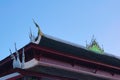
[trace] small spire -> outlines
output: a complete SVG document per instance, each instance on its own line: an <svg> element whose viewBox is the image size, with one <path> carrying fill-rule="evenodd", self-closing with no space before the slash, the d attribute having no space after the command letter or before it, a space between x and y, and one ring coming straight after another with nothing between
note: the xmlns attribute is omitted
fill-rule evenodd
<svg viewBox="0 0 120 80"><path fill-rule="evenodd" d="M19 57L19 53L16 46L16 42L15 44L15 49L17 58L16 61L15 67L17 68L21 68L21 63Z"/></svg>
<svg viewBox="0 0 120 80"><path fill-rule="evenodd" d="M104 46L102 44L102 49L104 53Z"/></svg>
<svg viewBox="0 0 120 80"><path fill-rule="evenodd" d="M30 30L29 37L31 42L34 42L35 40L35 38L33 34L32 35L31 27Z"/></svg>
<svg viewBox="0 0 120 80"><path fill-rule="evenodd" d="M25 58L24 48L23 47L22 54L22 59L21 68L23 69L24 68Z"/></svg>
<svg viewBox="0 0 120 80"><path fill-rule="evenodd" d="M32 32L30 27L30 31L29 36L31 43L32 41Z"/></svg>
<svg viewBox="0 0 120 80"><path fill-rule="evenodd" d="M14 43L15 47L15 50L18 54L17 50L16 43Z"/></svg>
<svg viewBox="0 0 120 80"><path fill-rule="evenodd" d="M11 49L9 49L10 53L10 55L11 59L15 59L15 57L12 53Z"/></svg>
<svg viewBox="0 0 120 80"><path fill-rule="evenodd" d="M13 68L16 68L16 65L17 61L14 55L14 53L13 55L11 49L9 49L11 55L10 55L12 60L13 60L12 64Z"/></svg>
<svg viewBox="0 0 120 80"><path fill-rule="evenodd" d="M91 42L96 41L95 36L93 34L91 41Z"/></svg>
<svg viewBox="0 0 120 80"><path fill-rule="evenodd" d="M12 52L10 48L9 50L11 55L12 55Z"/></svg>
<svg viewBox="0 0 120 80"><path fill-rule="evenodd" d="M16 42L14 45L15 45L15 51L18 58L19 56L19 54L16 46Z"/></svg>
<svg viewBox="0 0 120 80"><path fill-rule="evenodd" d="M88 48L88 44L86 39L85 43L86 41L86 48Z"/></svg>

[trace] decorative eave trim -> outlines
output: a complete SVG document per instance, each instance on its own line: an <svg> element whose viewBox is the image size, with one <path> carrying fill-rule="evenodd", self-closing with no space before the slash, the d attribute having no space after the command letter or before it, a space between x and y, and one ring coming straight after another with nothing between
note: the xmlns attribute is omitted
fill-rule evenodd
<svg viewBox="0 0 120 80"><path fill-rule="evenodd" d="M38 61L34 58L33 59L29 61L24 63L24 68L22 69L28 69L33 67L37 65L38 65Z"/></svg>
<svg viewBox="0 0 120 80"><path fill-rule="evenodd" d="M2 77L0 77L0 80L7 80L7 79L15 77L21 75L21 74L17 72L13 72L15 73L12 73Z"/></svg>
<svg viewBox="0 0 120 80"><path fill-rule="evenodd" d="M56 55L67 57L69 58L78 60L83 61L85 62L94 64L99 65L104 67L108 67L108 68L120 70L120 68L115 66L109 65L104 63L98 62L91 60L77 57L77 56L72 55L68 53L66 54L62 52L60 52L46 48L44 47L45 48L41 47L37 47L39 46L34 44L32 47L35 49L41 50L44 51L55 54Z"/></svg>
<svg viewBox="0 0 120 80"><path fill-rule="evenodd" d="M64 70L78 73L82 74L80 73L84 74L94 76L101 78L109 79L110 80L118 80L120 78L116 77L108 76L101 74L92 73L88 71L89 72L85 71L81 70L82 69L77 69L70 67L66 66L68 67L61 65L51 63L47 63L43 61L39 61L39 65L42 66L51 67Z"/></svg>

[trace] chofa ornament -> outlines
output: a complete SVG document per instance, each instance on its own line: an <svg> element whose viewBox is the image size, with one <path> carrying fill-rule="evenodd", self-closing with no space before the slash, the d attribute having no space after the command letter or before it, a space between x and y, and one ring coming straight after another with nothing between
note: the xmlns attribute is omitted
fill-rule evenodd
<svg viewBox="0 0 120 80"><path fill-rule="evenodd" d="M32 33L30 28L30 32L29 37L31 42L37 44L39 44L42 36L43 34L41 30L40 29L39 25L33 20L33 21L35 25L37 29L38 27L38 33L36 39L35 37Z"/></svg>

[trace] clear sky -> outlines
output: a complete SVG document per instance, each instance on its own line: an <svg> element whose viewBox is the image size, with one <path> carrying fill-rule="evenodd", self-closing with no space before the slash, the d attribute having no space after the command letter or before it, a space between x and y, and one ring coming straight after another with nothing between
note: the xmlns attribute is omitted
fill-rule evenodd
<svg viewBox="0 0 120 80"><path fill-rule="evenodd" d="M14 43L16 42L18 49L29 43L29 30L31 26L32 31L36 36L37 32L37 31L33 23L32 18L39 24L43 33L68 41L81 45L85 46L86 42L85 44L86 39L89 43L93 35L94 35L101 47L103 44L105 52L112 54L116 56L120 56L120 0L0 0L0 56L0 60L4 58L9 55L10 55L9 51L9 47L13 52L15 52L14 47Z"/></svg>

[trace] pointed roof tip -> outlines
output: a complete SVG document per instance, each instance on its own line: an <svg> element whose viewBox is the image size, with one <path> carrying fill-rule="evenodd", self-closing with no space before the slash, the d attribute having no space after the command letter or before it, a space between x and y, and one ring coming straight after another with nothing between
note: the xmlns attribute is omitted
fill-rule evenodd
<svg viewBox="0 0 120 80"><path fill-rule="evenodd" d="M94 35L93 33L92 38L91 40L95 40L96 42L96 39Z"/></svg>
<svg viewBox="0 0 120 80"><path fill-rule="evenodd" d="M32 31L30 26L29 28L29 32L30 30L29 35L29 39L32 35Z"/></svg>
<svg viewBox="0 0 120 80"><path fill-rule="evenodd" d="M34 25L36 23L34 19L32 18Z"/></svg>
<svg viewBox="0 0 120 80"><path fill-rule="evenodd" d="M15 44L15 50L17 50L16 43L15 41L14 46Z"/></svg>
<svg viewBox="0 0 120 80"><path fill-rule="evenodd" d="M25 56L24 51L24 47L22 50L22 56Z"/></svg>
<svg viewBox="0 0 120 80"><path fill-rule="evenodd" d="M12 52L10 48L9 49L11 55L12 53Z"/></svg>
<svg viewBox="0 0 120 80"><path fill-rule="evenodd" d="M34 21L36 20L32 19L34 24L35 24L35 26L39 28L39 25Z"/></svg>
<svg viewBox="0 0 120 80"><path fill-rule="evenodd" d="M43 34L39 26L35 21L36 20L32 19L33 21L33 22L38 29L38 34L41 36L43 36Z"/></svg>

